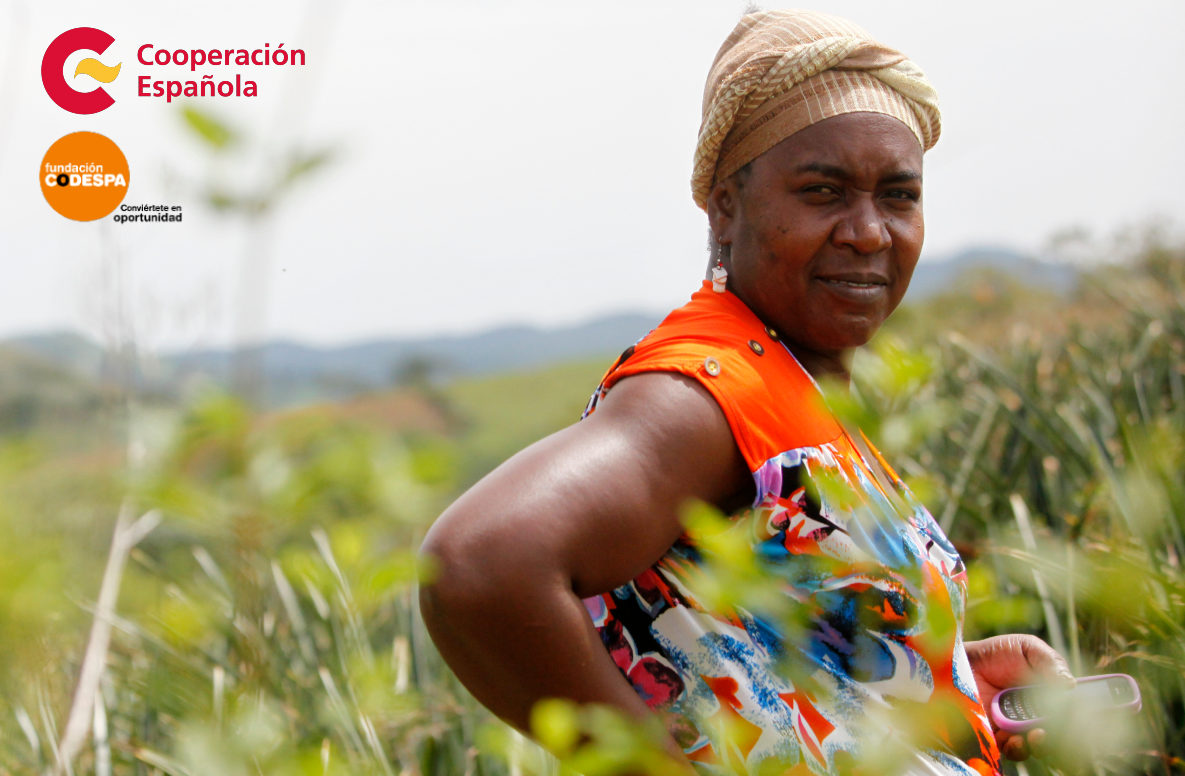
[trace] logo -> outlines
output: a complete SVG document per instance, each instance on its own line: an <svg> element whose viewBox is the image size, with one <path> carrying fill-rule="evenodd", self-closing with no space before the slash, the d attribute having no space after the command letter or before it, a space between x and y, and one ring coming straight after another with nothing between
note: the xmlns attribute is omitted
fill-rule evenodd
<svg viewBox="0 0 1185 776"><path fill-rule="evenodd" d="M90 91L77 91L66 79L63 72L66 61L74 53L80 50L90 50L102 55L115 39L101 30L89 27L79 27L67 31L55 38L47 48L42 61L41 74L44 87L49 96L59 107L76 114L88 115L103 111L116 101L101 87ZM109 84L117 77L122 63L110 67L94 58L86 58L77 64L72 80L81 75L87 75L99 82Z"/></svg>
<svg viewBox="0 0 1185 776"><path fill-rule="evenodd" d="M130 175L127 160L118 146L104 135L83 131L66 135L52 144L43 158L39 173L42 192L50 206L61 215L77 221L92 221L108 215L120 205L126 194Z"/></svg>

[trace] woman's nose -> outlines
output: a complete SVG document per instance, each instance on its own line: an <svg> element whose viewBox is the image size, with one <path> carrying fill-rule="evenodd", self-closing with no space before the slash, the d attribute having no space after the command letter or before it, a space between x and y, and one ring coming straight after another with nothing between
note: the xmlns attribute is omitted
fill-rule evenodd
<svg viewBox="0 0 1185 776"><path fill-rule="evenodd" d="M833 232L833 239L836 244L850 247L860 254L871 254L888 248L892 241L885 216L876 205L871 195L858 195L842 215Z"/></svg>

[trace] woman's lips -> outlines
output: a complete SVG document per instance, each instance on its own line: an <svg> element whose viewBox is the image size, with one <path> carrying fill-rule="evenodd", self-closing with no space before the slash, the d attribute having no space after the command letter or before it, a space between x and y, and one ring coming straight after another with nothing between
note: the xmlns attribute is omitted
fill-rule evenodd
<svg viewBox="0 0 1185 776"><path fill-rule="evenodd" d="M867 303L879 301L888 291L889 284L887 279L878 275L860 273L817 277L818 281L822 283L829 291L845 299L856 302Z"/></svg>

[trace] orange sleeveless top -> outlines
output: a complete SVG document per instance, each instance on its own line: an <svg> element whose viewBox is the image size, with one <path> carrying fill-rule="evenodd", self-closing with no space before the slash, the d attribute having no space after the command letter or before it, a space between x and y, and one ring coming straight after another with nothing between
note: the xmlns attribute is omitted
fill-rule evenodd
<svg viewBox="0 0 1185 776"><path fill-rule="evenodd" d="M886 487L826 407L816 384L777 337L732 293L715 294L706 280L702 288L616 361L591 397L586 416L618 381L642 372L673 371L697 380L718 401L755 483L754 505L730 517L730 529L744 538L761 570L782 598L769 612L761 604L722 612L703 604L705 579L718 571L711 553L684 535L646 572L614 591L585 600L586 607L617 666L649 705L666 713L674 736L702 773L770 773L819 774L905 772L960 774L999 774L999 753L977 693L961 636L967 583L963 562L938 525L871 445L867 447L889 479ZM906 729L913 730L912 746L901 750Z"/></svg>

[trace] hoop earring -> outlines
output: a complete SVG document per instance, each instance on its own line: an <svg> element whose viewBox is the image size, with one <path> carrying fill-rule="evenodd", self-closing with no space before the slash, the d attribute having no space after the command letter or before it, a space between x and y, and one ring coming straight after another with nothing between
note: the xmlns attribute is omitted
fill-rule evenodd
<svg viewBox="0 0 1185 776"><path fill-rule="evenodd" d="M719 293L725 293L727 290L727 284L728 274L723 264L723 258L725 253L729 251L729 246L718 240L719 244L719 248L716 265L712 269L712 287L714 292Z"/></svg>

